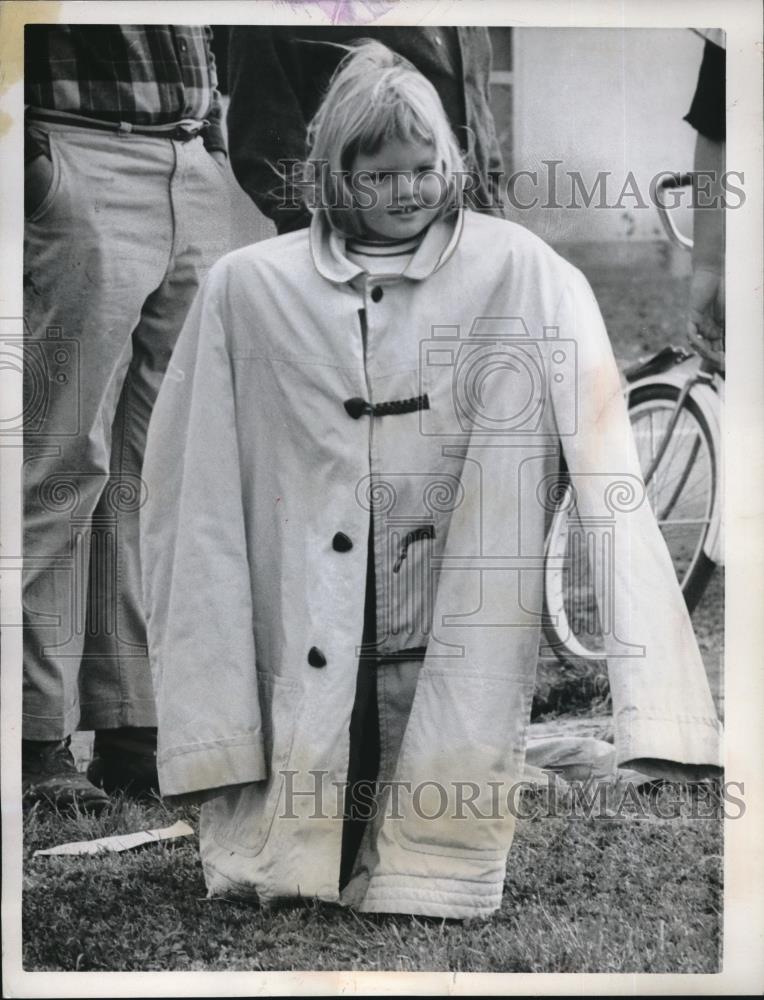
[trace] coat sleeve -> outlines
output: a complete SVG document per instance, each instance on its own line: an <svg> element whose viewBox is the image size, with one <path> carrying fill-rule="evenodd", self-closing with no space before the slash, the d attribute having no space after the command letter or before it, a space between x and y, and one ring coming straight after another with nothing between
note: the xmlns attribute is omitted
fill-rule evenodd
<svg viewBox="0 0 764 1000"><path fill-rule="evenodd" d="M227 117L231 166L238 182L262 212L274 222L280 234L309 226L310 215L291 184L289 168L279 168L279 160L291 161L304 159L307 126L292 77L295 69L289 56L290 35L287 29L242 26L232 28L229 49L229 72L230 102ZM286 176L279 176L279 169L286 169Z"/></svg>
<svg viewBox="0 0 764 1000"><path fill-rule="evenodd" d="M666 762L685 766L669 772L674 777L691 777L704 773L698 766L721 766L721 728L689 616L668 550L647 499L619 374L597 303L584 277L576 270L563 294L558 313L559 337L575 343L577 377L552 384L552 399L559 426L576 414L575 433L560 436L583 529L597 550L596 595L603 628L613 706L618 764L654 762L662 775L669 776Z"/></svg>
<svg viewBox="0 0 764 1000"><path fill-rule="evenodd" d="M227 348L222 309L225 261L215 265L191 308L177 344L154 409L148 435L143 474L148 496L141 513L141 556L148 642L158 713L158 771L163 795L178 795L263 779L267 776L256 674L250 568L248 561L231 365Z"/></svg>

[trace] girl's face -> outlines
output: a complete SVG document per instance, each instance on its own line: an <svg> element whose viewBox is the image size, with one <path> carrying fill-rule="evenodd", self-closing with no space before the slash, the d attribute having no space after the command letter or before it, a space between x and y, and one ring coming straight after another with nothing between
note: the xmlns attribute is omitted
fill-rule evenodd
<svg viewBox="0 0 764 1000"><path fill-rule="evenodd" d="M376 153L358 153L350 167L352 188L355 193L355 209L359 213L365 233L373 239L400 240L417 236L439 215L446 195L446 182L433 145L424 141L391 139L385 142Z"/></svg>

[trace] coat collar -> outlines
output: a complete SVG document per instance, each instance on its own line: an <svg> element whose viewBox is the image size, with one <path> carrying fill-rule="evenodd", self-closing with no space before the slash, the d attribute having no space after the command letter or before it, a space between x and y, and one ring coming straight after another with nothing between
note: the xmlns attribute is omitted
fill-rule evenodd
<svg viewBox="0 0 764 1000"><path fill-rule="evenodd" d="M342 284L350 282L364 272L362 267L345 257L345 238L331 229L322 213L317 212L313 216L310 228L310 246L314 265L321 276L334 283ZM460 208L455 218L439 219L432 224L404 272L393 277L420 280L428 277L445 264L456 248L463 226L463 210Z"/></svg>

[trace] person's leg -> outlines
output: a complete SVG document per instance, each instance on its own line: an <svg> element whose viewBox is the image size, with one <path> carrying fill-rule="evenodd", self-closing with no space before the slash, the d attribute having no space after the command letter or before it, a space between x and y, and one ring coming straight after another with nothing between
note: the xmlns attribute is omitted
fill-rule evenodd
<svg viewBox="0 0 764 1000"><path fill-rule="evenodd" d="M43 797L56 799L55 784L48 782L46 769L63 768L66 755L57 744L67 739L79 722L78 676L87 623L87 592L92 515L109 478L112 424L132 352L131 335L140 318L143 303L165 274L172 249L172 209L167 189L173 163L172 143L154 143L151 156L104 132L56 127L48 132L54 173L49 195L27 220L25 239L25 316L27 336L25 391L24 536L24 693L23 722L25 791L46 788Z"/></svg>
<svg viewBox="0 0 764 1000"><path fill-rule="evenodd" d="M175 226L171 259L162 281L146 300L132 338L133 354L113 427L110 482L99 503L93 519L96 542L92 550L89 610L91 617L85 643L80 679L81 728L96 730L95 755L88 775L108 791L130 785L136 791L156 785L156 718L142 604L139 553L139 514L146 492L141 476L147 431L152 410L174 346L194 296L209 267L225 251L228 235L228 188L223 172L204 149L200 139L188 144L174 143L177 161L170 188Z"/></svg>
<svg viewBox="0 0 764 1000"><path fill-rule="evenodd" d="M350 724L350 748L345 796L339 886L342 890L350 878L367 823L372 816L371 809L375 800L379 763L379 733L378 710L376 693L377 683L376 660L372 658L361 657L358 668L356 694Z"/></svg>
<svg viewBox="0 0 764 1000"><path fill-rule="evenodd" d="M363 632L357 672L356 690L349 728L349 755L345 790L339 886L341 891L349 881L368 820L366 809L373 798L379 765L379 727L376 691L377 679L375 648L377 642L376 593L376 579L373 542L373 515L370 515L367 543L367 565Z"/></svg>

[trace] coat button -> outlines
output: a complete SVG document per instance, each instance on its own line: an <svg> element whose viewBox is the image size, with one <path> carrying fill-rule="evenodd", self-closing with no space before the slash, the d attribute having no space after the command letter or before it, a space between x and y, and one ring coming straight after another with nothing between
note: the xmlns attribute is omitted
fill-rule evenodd
<svg viewBox="0 0 764 1000"><path fill-rule="evenodd" d="M308 654L308 662L312 667L321 668L325 666L327 662L326 658L322 652L316 647L312 647Z"/></svg>
<svg viewBox="0 0 764 1000"><path fill-rule="evenodd" d="M371 291L371 298L373 302L378 303L383 297L383 289L379 286L375 286Z"/></svg>
<svg viewBox="0 0 764 1000"><path fill-rule="evenodd" d="M359 419L363 414L368 412L368 403L362 397L355 397L345 401L343 405L349 415L354 419Z"/></svg>
<svg viewBox="0 0 764 1000"><path fill-rule="evenodd" d="M353 547L353 543L349 536L342 532L338 532L333 536L332 545L335 551L344 553L350 551Z"/></svg>

